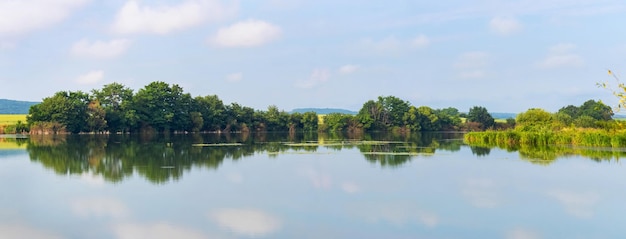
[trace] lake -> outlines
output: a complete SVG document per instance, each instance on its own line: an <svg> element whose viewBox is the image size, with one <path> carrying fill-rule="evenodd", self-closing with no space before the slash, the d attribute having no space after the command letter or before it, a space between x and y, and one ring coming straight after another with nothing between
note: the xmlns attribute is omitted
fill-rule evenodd
<svg viewBox="0 0 626 239"><path fill-rule="evenodd" d="M600 149L554 148L530 148L506 149L463 145L461 133L403 135L377 134L373 135L263 134L198 135L70 136L33 136L27 139L0 137L0 238L404 238L620 238L623 234L623 217L626 213L626 169L621 162L624 152Z"/></svg>

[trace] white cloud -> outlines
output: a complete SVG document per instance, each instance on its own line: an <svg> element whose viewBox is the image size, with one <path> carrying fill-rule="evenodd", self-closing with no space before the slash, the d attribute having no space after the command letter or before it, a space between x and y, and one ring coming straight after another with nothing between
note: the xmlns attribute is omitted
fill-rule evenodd
<svg viewBox="0 0 626 239"><path fill-rule="evenodd" d="M350 74L355 72L361 67L357 65L348 64L348 65L341 66L339 69L339 73L342 74Z"/></svg>
<svg viewBox="0 0 626 239"><path fill-rule="evenodd" d="M110 198L99 198L90 198L78 199L71 202L71 206L72 210L77 216L84 217L93 217L91 216L103 217L120 218L127 217L130 213L129 209L120 201L116 199Z"/></svg>
<svg viewBox="0 0 626 239"><path fill-rule="evenodd" d="M118 56L124 53L131 45L131 41L126 39L116 39L109 41L100 41L90 42L86 39L82 39L74 44L71 50L71 54L75 56L83 57L98 58L113 58Z"/></svg>
<svg viewBox="0 0 626 239"><path fill-rule="evenodd" d="M191 229L178 226L175 226L165 222L160 222L153 224L138 224L126 223L115 225L113 230L118 239L129 239L142 238L161 239L182 238L189 239L195 239L210 238L198 231Z"/></svg>
<svg viewBox="0 0 626 239"><path fill-rule="evenodd" d="M423 35L420 35L413 39L411 43L413 47L420 48L424 48L430 45L431 41L427 36Z"/></svg>
<svg viewBox="0 0 626 239"><path fill-rule="evenodd" d="M253 237L254 236L263 236L277 231L281 226L281 221L274 216L264 211L253 209L222 209L208 215L210 218L216 222L222 227L240 235Z"/></svg>
<svg viewBox="0 0 626 239"><path fill-rule="evenodd" d="M507 36L520 32L523 28L522 24L517 20L515 18L507 17L495 17L490 21L489 26L492 31L497 34L503 36Z"/></svg>
<svg viewBox="0 0 626 239"><path fill-rule="evenodd" d="M579 55L571 52L577 47L573 44L563 43L551 47L547 56L541 61L537 64L540 68L549 69L555 68L570 67L579 67L584 65L585 63L584 59Z"/></svg>
<svg viewBox="0 0 626 239"><path fill-rule="evenodd" d="M257 47L271 42L277 39L282 35L282 31L280 27L264 21L251 19L250 20L242 21L234 24L230 26L219 29L217 33L208 40L211 45L219 47Z"/></svg>
<svg viewBox="0 0 626 239"><path fill-rule="evenodd" d="M458 77L465 79L479 79L488 76L487 69L490 64L490 56L488 53L480 51L473 51L464 53L458 57L456 63L455 61L454 67L457 71Z"/></svg>
<svg viewBox="0 0 626 239"><path fill-rule="evenodd" d="M166 34L199 25L207 21L217 21L228 17L236 12L236 7L230 6L224 6L217 0L189 0L176 5L141 6L139 0L129 0L117 13L115 21L112 26L113 31L122 34L147 33L158 34Z"/></svg>
<svg viewBox="0 0 626 239"><path fill-rule="evenodd" d="M17 1L0 1L0 35L17 35L44 28L53 25L62 21L73 11L87 2L89 0L21 0Z"/></svg>
<svg viewBox="0 0 626 239"><path fill-rule="evenodd" d="M310 77L306 80L301 81L297 82L296 86L299 88L309 89L312 88L329 80L330 76L330 71L327 69L315 69L312 73Z"/></svg>
<svg viewBox="0 0 626 239"><path fill-rule="evenodd" d="M586 193L572 192L560 190L548 191L548 195L554 198L558 201L564 206L567 213L571 215L575 216L579 218L588 218L592 217L594 213L593 208L600 200L600 196L596 193L588 192Z"/></svg>
<svg viewBox="0 0 626 239"><path fill-rule="evenodd" d="M236 73L228 74L226 78L228 82L238 82L242 80L243 78L243 73L239 72Z"/></svg>
<svg viewBox="0 0 626 239"><path fill-rule="evenodd" d="M78 77L76 81L78 84L82 84L87 85L95 84L103 80L104 76L104 72L101 70L95 70L97 71L92 71Z"/></svg>

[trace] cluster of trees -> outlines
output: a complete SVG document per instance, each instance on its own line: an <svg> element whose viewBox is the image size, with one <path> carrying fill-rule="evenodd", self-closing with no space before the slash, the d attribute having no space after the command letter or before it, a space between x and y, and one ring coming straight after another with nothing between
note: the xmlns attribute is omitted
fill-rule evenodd
<svg viewBox="0 0 626 239"><path fill-rule="evenodd" d="M571 105L561 108L557 113L551 113L542 109L534 108L530 109L525 112L518 114L516 118L516 129L524 131L558 130L566 127L589 128L612 128L616 126L616 122L612 120L613 112L611 108L599 101L589 100L578 106Z"/></svg>
<svg viewBox="0 0 626 239"><path fill-rule="evenodd" d="M269 106L267 111L260 111L234 103L226 105L215 95L193 97L176 84L172 85L162 82L153 82L136 92L118 83L109 84L98 90L92 90L90 94L82 92L58 92L52 96L43 99L42 103L31 107L27 119L32 131L50 131L57 133L66 131L71 133L90 132L138 132L153 131L157 132L242 131L286 131L300 129L313 131L317 130L318 120L317 114L312 112L290 114L280 110L275 106Z"/></svg>
<svg viewBox="0 0 626 239"><path fill-rule="evenodd" d="M484 107L476 106L471 108L468 114L460 113L458 109L452 107L441 109L434 109L427 106L423 106L417 107L412 105L407 101L402 100L394 96L381 96L376 100L370 100L364 103L357 115L337 114L330 114L325 116L323 127L330 130L335 131L345 130L350 131L359 130L372 131L446 131L468 129L467 126L472 125L479 129L485 129L493 127L496 124L493 118ZM468 124L463 124L462 118L467 118L466 123Z"/></svg>
<svg viewBox="0 0 626 239"><path fill-rule="evenodd" d="M176 84L172 85L162 82L152 82L135 93L130 89L119 83L108 84L101 89L92 90L91 93L63 91L43 99L42 103L32 106L29 111L28 122L31 132L38 133L48 132L52 133L111 132L238 132L261 131L328 131L386 131L390 130L419 131L457 130L462 128L462 115L456 108L435 109L425 106L415 107L408 102L393 96L380 97L376 100L371 100L365 103L357 115L337 113L332 113L325 116L323 125L318 123L319 117L315 112L289 113L280 110L275 106L269 106L265 112L234 103L226 105L215 95L193 97ZM466 116L468 122L481 129L493 127L494 120L484 107L472 107Z"/></svg>

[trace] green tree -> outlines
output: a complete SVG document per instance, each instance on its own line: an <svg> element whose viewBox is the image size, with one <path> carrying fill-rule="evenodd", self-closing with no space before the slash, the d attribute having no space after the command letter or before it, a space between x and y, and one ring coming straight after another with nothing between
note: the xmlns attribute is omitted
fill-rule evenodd
<svg viewBox="0 0 626 239"><path fill-rule="evenodd" d="M365 130L380 130L384 128L384 125L382 124L382 120L384 113L384 109L381 103L370 100L363 104L362 108L358 111L357 117Z"/></svg>
<svg viewBox="0 0 626 239"><path fill-rule="evenodd" d="M353 116L351 115L339 113L333 113L326 115L324 118L324 123L327 129L331 131L343 131L349 129L353 121Z"/></svg>
<svg viewBox="0 0 626 239"><path fill-rule="evenodd" d="M410 130L415 131L421 131L421 119L422 117L419 111L416 107L412 106L410 106L409 110L405 113L403 118L405 126L409 128Z"/></svg>
<svg viewBox="0 0 626 239"><path fill-rule="evenodd" d="M203 128L204 124L204 120L201 113L197 112L191 112L190 115L191 115L192 127L192 131L194 132L198 132Z"/></svg>
<svg viewBox="0 0 626 239"><path fill-rule="evenodd" d="M92 89L92 95L99 103L105 112L105 119L107 123L106 131L115 132L126 131L135 126L137 120L133 111L131 113L130 105L132 102L133 94L132 90L119 83L106 84L101 90Z"/></svg>
<svg viewBox="0 0 626 239"><path fill-rule="evenodd" d="M581 111L581 115L586 115L591 117L595 119L596 120L605 120L603 121L611 120L614 114L611 108L611 107L608 106L599 101L589 100L579 107L582 112Z"/></svg>
<svg viewBox="0 0 626 239"><path fill-rule="evenodd" d="M62 125L69 131L73 133L85 132L88 128L87 120L88 116L87 111L89 101L90 102L88 94L80 91L76 92L70 92L62 91L56 93L51 97L44 98L41 104L31 106L27 120L30 126L31 125L36 122L56 122Z"/></svg>
<svg viewBox="0 0 626 239"><path fill-rule="evenodd" d="M192 97L188 94L184 94L182 88L175 84L172 86L164 82L153 82L139 90L133 99L133 105L132 109L136 111L140 125L143 127L153 128L158 131L163 131L190 130L192 126L190 111L192 103Z"/></svg>
<svg viewBox="0 0 626 239"><path fill-rule="evenodd" d="M518 114L515 121L516 123L516 128L525 131L532 131L545 129L549 129L553 121L553 115L545 110L537 108L531 108L525 112Z"/></svg>
<svg viewBox="0 0 626 239"><path fill-rule="evenodd" d="M203 129L209 131L216 131L221 129L226 126L226 109L222 101L217 95L208 95L210 96L198 97L195 98L195 111L199 112L202 116L204 123Z"/></svg>
<svg viewBox="0 0 626 239"><path fill-rule="evenodd" d="M392 127L397 127L404 126L405 118L405 113L409 111L411 105L406 101L404 101L394 96L379 96L377 101L370 100L366 102L360 110L357 116L358 120L365 130L371 129L376 130L387 130Z"/></svg>
<svg viewBox="0 0 626 239"><path fill-rule="evenodd" d="M421 116L419 120L420 123L422 127L422 131L437 131L441 129L441 124L440 126L439 118L435 113L435 112L432 108L425 106L421 106L417 108Z"/></svg>
<svg viewBox="0 0 626 239"><path fill-rule="evenodd" d="M452 130L456 129L461 125L462 121L460 117L460 114L458 109L451 107L448 108L440 109L434 111L434 112L438 119L439 123L440 129L447 130Z"/></svg>
<svg viewBox="0 0 626 239"><path fill-rule="evenodd" d="M387 97L378 96L378 101L382 106L385 113L383 119L383 123L389 127L398 126L402 126L404 122L403 121L403 117L405 113L409 110L410 104L409 102L400 99L394 96L385 96Z"/></svg>
<svg viewBox="0 0 626 239"><path fill-rule="evenodd" d="M479 106L475 106L471 108L470 109L467 116L467 121L470 122L475 122L480 124L480 128L484 130L490 128L494 126L495 122L494 118L488 112L486 108L484 107Z"/></svg>
<svg viewBox="0 0 626 239"><path fill-rule="evenodd" d="M253 123L255 111L253 108L242 106L236 103L232 103L225 107L225 123L226 127L224 130L227 132L244 130L248 130L254 125Z"/></svg>
<svg viewBox="0 0 626 239"><path fill-rule="evenodd" d="M264 119L263 121L265 125L265 130L270 131L288 131L289 127L288 128L289 114L284 111L280 111L276 105L269 106L267 111L261 114Z"/></svg>
<svg viewBox="0 0 626 239"><path fill-rule="evenodd" d="M312 131L317 131L318 129L318 117L317 113L313 112L305 112L302 116L301 122L303 130L307 132Z"/></svg>
<svg viewBox="0 0 626 239"><path fill-rule="evenodd" d="M559 109L558 113L563 113L569 115L574 120L584 115L589 116L596 120L605 120L603 121L611 120L614 114L611 108L599 101L589 100L578 107L577 106L569 105L560 109Z"/></svg>

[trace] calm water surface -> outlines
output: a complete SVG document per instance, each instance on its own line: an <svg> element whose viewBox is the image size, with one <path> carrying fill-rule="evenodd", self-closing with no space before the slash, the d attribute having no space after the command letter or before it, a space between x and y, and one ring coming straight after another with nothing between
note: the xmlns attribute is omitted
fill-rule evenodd
<svg viewBox="0 0 626 239"><path fill-rule="evenodd" d="M462 144L459 134L438 134L402 136L374 135L349 136L315 135L227 135L104 137L88 136L18 139L0 138L0 238L622 238L626 211L626 170L620 159L624 153L586 149L507 149L472 147Z"/></svg>

